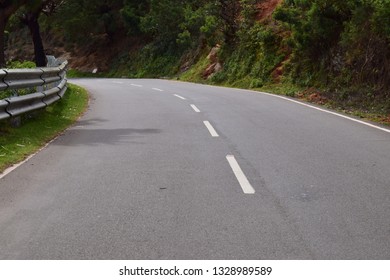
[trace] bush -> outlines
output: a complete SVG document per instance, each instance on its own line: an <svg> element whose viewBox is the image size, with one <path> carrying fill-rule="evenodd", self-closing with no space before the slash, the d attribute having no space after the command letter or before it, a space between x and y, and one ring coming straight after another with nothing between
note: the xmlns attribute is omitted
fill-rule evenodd
<svg viewBox="0 0 390 280"><path fill-rule="evenodd" d="M35 68L36 66L36 64L34 62L30 61L22 61L24 62L18 61L11 61L7 63L7 68L12 69L16 69L31 68Z"/></svg>
<svg viewBox="0 0 390 280"><path fill-rule="evenodd" d="M390 0L348 0L344 1L328 0L286 0L275 12L274 17L290 35L285 38L285 44L290 47L291 55L289 74L292 81L306 86L317 85L324 87L340 88L357 87L365 88L368 86L376 91L381 90L390 91L390 68L386 65L390 65L390 25L388 20L390 16Z"/></svg>

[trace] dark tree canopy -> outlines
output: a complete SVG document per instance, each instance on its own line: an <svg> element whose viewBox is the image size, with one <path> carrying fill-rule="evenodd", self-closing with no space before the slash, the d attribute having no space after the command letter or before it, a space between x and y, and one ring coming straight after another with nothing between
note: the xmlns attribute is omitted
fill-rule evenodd
<svg viewBox="0 0 390 280"><path fill-rule="evenodd" d="M25 0L0 0L0 67L4 67L6 62L5 59L4 51L5 47L5 29L8 21L12 14L13 14L23 5L29 1Z"/></svg>

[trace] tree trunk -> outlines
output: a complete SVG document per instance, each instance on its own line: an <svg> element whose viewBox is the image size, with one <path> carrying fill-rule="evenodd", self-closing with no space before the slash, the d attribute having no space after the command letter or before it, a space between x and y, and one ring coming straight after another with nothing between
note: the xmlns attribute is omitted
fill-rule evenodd
<svg viewBox="0 0 390 280"><path fill-rule="evenodd" d="M37 67L45 67L47 63L44 49L41 36L40 33L40 28L38 20L39 14L37 13L29 13L25 16L26 24L27 24L31 34L33 42L34 48L34 52L35 62Z"/></svg>
<svg viewBox="0 0 390 280"><path fill-rule="evenodd" d="M240 16L241 8L240 2L233 0L219 0L220 8L220 16L224 22L225 23L224 32L225 39L225 43L229 45L234 45L235 43L236 38L236 34L239 28L239 24L238 21Z"/></svg>
<svg viewBox="0 0 390 280"><path fill-rule="evenodd" d="M0 68L4 68L6 66L5 55L5 32L6 20L1 11L0 13Z"/></svg>
<svg viewBox="0 0 390 280"><path fill-rule="evenodd" d="M0 67L5 67L6 63L5 56L5 31L6 25L10 16L18 10L18 8L27 3L27 0L17 0L19 1L11 0L4 0L0 2Z"/></svg>

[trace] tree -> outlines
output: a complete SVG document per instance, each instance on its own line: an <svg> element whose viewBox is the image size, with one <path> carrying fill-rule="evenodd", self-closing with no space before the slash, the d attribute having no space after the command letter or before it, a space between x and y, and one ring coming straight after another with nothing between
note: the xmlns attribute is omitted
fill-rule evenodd
<svg viewBox="0 0 390 280"><path fill-rule="evenodd" d="M218 0L218 4L220 8L219 15L225 25L223 27L225 39L225 43L229 45L234 45L236 38L236 34L240 27L240 22L241 6L240 1L234 0Z"/></svg>
<svg viewBox="0 0 390 280"><path fill-rule="evenodd" d="M29 1L25 6L25 10L21 13L20 19L22 23L28 26L33 41L34 49L34 54L35 62L37 67L43 67L47 65L46 57L42 40L40 32L39 18L42 13L48 16L54 13L54 11L65 1L59 0L36 0L34 1Z"/></svg>
<svg viewBox="0 0 390 280"><path fill-rule="evenodd" d="M0 67L5 67L5 63L6 64L4 51L5 47L5 29L8 21L11 15L15 13L21 6L28 2L27 0L0 0Z"/></svg>
<svg viewBox="0 0 390 280"><path fill-rule="evenodd" d="M184 20L184 10L186 3L180 0L149 0L149 10L140 20L140 28L143 33L151 37L154 42L162 48L166 48L167 49L176 47L176 39L179 33L181 32L180 25Z"/></svg>
<svg viewBox="0 0 390 280"><path fill-rule="evenodd" d="M121 16L125 26L128 30L128 34L131 35L139 35L141 34L140 25L141 17L145 16L145 14L149 9L149 4L147 1L129 0L124 0L123 4L123 8L120 11Z"/></svg>
<svg viewBox="0 0 390 280"><path fill-rule="evenodd" d="M106 45L112 43L115 35L124 30L124 27L120 11L123 7L123 0L103 0L99 1L85 0L66 0L64 4L59 8L54 21L56 26L54 28L58 33L62 34L65 40L73 44L84 45L93 45L102 44Z"/></svg>

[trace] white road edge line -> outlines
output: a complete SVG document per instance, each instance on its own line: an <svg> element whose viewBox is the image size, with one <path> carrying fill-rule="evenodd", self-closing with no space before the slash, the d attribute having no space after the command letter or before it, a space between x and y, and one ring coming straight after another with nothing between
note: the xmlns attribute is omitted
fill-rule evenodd
<svg viewBox="0 0 390 280"><path fill-rule="evenodd" d="M282 96L277 95L264 92L259 92L262 94L266 95L271 96L285 100L304 106L320 111L326 113L340 117L354 122L368 126L385 132L390 133L390 129L387 129L373 124L350 117L334 112L324 109L311 105L298 101Z"/></svg>
<svg viewBox="0 0 390 280"><path fill-rule="evenodd" d="M131 86L138 87L144 87L141 85L135 84L131 84Z"/></svg>
<svg viewBox="0 0 390 280"><path fill-rule="evenodd" d="M240 167L238 163L233 155L227 155L226 158L236 177L242 189L245 194L255 194L255 190L250 183Z"/></svg>
<svg viewBox="0 0 390 280"><path fill-rule="evenodd" d="M290 98L275 94L267 93L268 92L257 91L245 89L237 89L237 90L253 94L258 93L270 96L281 99L301 105L326 113L346 119L366 126L380 130L387 133L390 133L390 129L387 129L383 127L363 121L338 113L334 112L304 103ZM209 87L219 88L226 89L233 89L231 88L226 87L211 85L203 85L203 84L200 86Z"/></svg>
<svg viewBox="0 0 390 280"><path fill-rule="evenodd" d="M190 105L195 112L200 113L201 111L193 104Z"/></svg>
<svg viewBox="0 0 390 280"><path fill-rule="evenodd" d="M157 88L152 88L152 90L159 91L159 92L163 92L164 90Z"/></svg>
<svg viewBox="0 0 390 280"><path fill-rule="evenodd" d="M124 84L124 82L118 81L113 81L114 84Z"/></svg>
<svg viewBox="0 0 390 280"><path fill-rule="evenodd" d="M2 173L0 173L0 180L2 179L15 170L27 162L39 153L45 149L60 136L60 135L50 141L44 146L38 150L38 151L31 155L21 162L17 163L12 166L8 168Z"/></svg>
<svg viewBox="0 0 390 280"><path fill-rule="evenodd" d="M175 94L173 95L183 100L185 100L187 99L179 95Z"/></svg>
<svg viewBox="0 0 390 280"><path fill-rule="evenodd" d="M204 123L206 127L209 131L212 137L219 137L218 133L216 131L210 123L209 121L204 121Z"/></svg>

